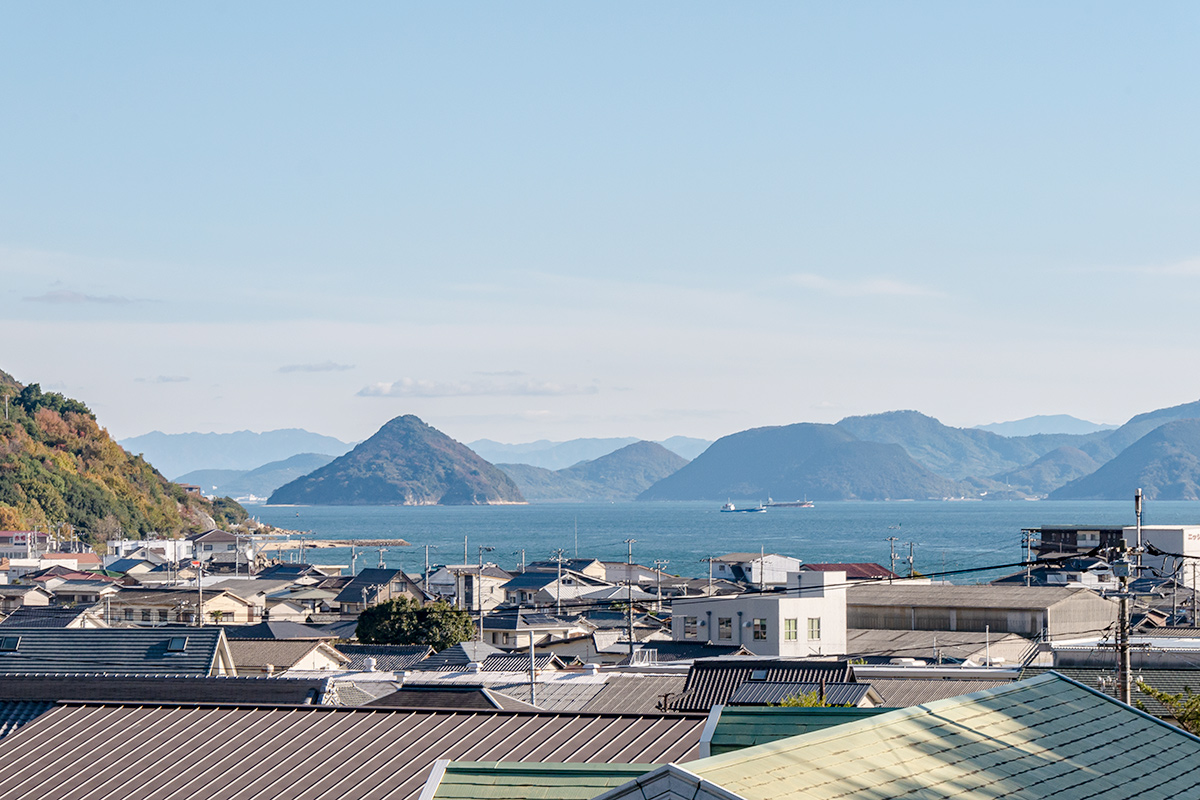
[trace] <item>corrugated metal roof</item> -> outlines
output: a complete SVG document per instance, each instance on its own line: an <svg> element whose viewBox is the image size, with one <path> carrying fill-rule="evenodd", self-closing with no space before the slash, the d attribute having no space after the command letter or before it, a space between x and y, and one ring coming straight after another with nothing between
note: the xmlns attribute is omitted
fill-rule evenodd
<svg viewBox="0 0 1200 800"><path fill-rule="evenodd" d="M738 687L728 701L728 705L753 705L758 706L777 705L789 698L813 693L824 694L825 703L832 706L857 706L870 691L870 684L847 683L835 682L826 684L797 682L769 682L747 681Z"/></svg>
<svg viewBox="0 0 1200 800"><path fill-rule="evenodd" d="M693 762L687 770L747 800L821 800L865 798L1052 798L1062 800L1103 797L1107 800L1160 800L1200 796L1200 739L1056 675L1046 675L997 689L936 702Z"/></svg>
<svg viewBox="0 0 1200 800"><path fill-rule="evenodd" d="M0 702L0 739L14 732L19 728L56 706L54 702L38 700L5 700Z"/></svg>
<svg viewBox="0 0 1200 800"><path fill-rule="evenodd" d="M508 800L537 797L541 800L589 800L607 790L624 784L657 766L652 764L629 765L623 764L588 765L540 764L515 764L492 762L452 762L446 765L432 797L447 800Z"/></svg>
<svg viewBox="0 0 1200 800"><path fill-rule="evenodd" d="M19 637L19 644L14 651L0 651L0 672L27 673L61 673L184 674L207 675L213 669L219 648L224 641L221 627L201 627L163 626L154 628L90 629L4 628L4 638ZM187 640L183 650L169 650L172 639Z"/></svg>
<svg viewBox="0 0 1200 800"><path fill-rule="evenodd" d="M834 661L767 659L736 656L735 657L695 661L689 671L684 692L678 697L671 700L671 709L679 711L707 711L716 705L726 703L740 685L752 679L777 682L816 683L854 682L853 673L847 661Z"/></svg>
<svg viewBox="0 0 1200 800"><path fill-rule="evenodd" d="M416 800L435 759L524 762L651 763L694 759L705 718L701 716L564 715L493 712L489 713L369 710L358 708L267 708L194 706L67 705L55 708L0 743L0 800L81 800L108 797L130 799L204 796L205 800L302 800Z"/></svg>
<svg viewBox="0 0 1200 800"><path fill-rule="evenodd" d="M339 644L335 648L351 660L346 668L352 670L366 670L366 658L375 658L375 668L380 671L403 671L411 668L416 664L433 654L432 648L427 645L385 645Z"/></svg>
<svg viewBox="0 0 1200 800"><path fill-rule="evenodd" d="M876 716L894 710L889 708L764 707L726 706L721 709L709 743L710 753L716 755L737 750Z"/></svg>
<svg viewBox="0 0 1200 800"><path fill-rule="evenodd" d="M181 676L92 674L0 674L0 700L155 702L207 702L283 704L314 704L324 702L327 678L244 677L222 676L213 677Z"/></svg>

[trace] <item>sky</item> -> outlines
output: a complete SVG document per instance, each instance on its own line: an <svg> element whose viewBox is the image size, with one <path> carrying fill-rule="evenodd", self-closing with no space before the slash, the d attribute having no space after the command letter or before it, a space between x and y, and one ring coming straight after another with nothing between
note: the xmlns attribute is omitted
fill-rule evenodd
<svg viewBox="0 0 1200 800"><path fill-rule="evenodd" d="M0 370L86 401L113 435L303 428L354 442L408 412L463 441L620 436L714 438L748 428L913 408L959 427L1060 412L1106 424L1200 397L1200 190L1200 7L1193 3L531 3L0 3Z"/></svg>

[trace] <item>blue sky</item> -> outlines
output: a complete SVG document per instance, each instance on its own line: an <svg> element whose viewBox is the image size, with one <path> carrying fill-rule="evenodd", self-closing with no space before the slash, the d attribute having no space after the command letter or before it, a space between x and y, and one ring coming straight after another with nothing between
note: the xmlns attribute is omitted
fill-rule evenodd
<svg viewBox="0 0 1200 800"><path fill-rule="evenodd" d="M6 343L0 369L86 400L115 435L298 427L358 440L398 413L415 413L461 440L690 435L712 438L744 428L914 407L957 426L1061 412L1105 422L1200 397L1194 312L1200 297L1200 47L1200 11L1194 4L708 3L361 3L347 7L294 3L4 4L0 9L0 335Z"/></svg>

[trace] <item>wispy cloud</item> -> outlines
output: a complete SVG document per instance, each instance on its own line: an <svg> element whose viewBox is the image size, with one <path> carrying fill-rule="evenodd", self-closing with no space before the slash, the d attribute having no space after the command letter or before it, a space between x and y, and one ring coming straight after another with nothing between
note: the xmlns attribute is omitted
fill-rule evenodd
<svg viewBox="0 0 1200 800"><path fill-rule="evenodd" d="M848 297L865 296L924 297L939 297L946 296L944 292L887 278L870 278L859 280L838 280L810 273L796 273L786 279L795 286L832 295Z"/></svg>
<svg viewBox="0 0 1200 800"><path fill-rule="evenodd" d="M472 374L488 377L522 377L526 375L525 372L518 370L510 370L506 371L477 371Z"/></svg>
<svg viewBox="0 0 1200 800"><path fill-rule="evenodd" d="M1155 275L1189 277L1195 277L1200 276L1200 257L1164 265L1154 265L1135 267L1132 272L1150 275Z"/></svg>
<svg viewBox="0 0 1200 800"><path fill-rule="evenodd" d="M52 290L41 295L24 297L25 301L60 305L79 304L123 305L137 302L131 298L110 295L106 296L92 295L70 290Z"/></svg>
<svg viewBox="0 0 1200 800"><path fill-rule="evenodd" d="M186 376L170 375L160 375L153 378L138 378L134 381L141 383L148 383L163 384L189 382L190 378Z"/></svg>
<svg viewBox="0 0 1200 800"><path fill-rule="evenodd" d="M341 364L331 361L324 361L326 362L314 363L290 364L279 367L277 373L314 373L347 371L353 369L355 365L349 364Z"/></svg>
<svg viewBox="0 0 1200 800"><path fill-rule="evenodd" d="M556 396L594 394L598 392L598 387L594 385L584 386L541 381L475 381L445 382L404 378L391 383L376 383L363 388L357 394L364 397L428 397L483 396Z"/></svg>

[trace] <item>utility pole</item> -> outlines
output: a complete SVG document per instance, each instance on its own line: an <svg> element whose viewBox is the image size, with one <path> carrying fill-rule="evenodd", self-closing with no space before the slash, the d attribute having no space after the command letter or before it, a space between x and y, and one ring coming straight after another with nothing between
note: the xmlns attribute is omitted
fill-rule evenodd
<svg viewBox="0 0 1200 800"><path fill-rule="evenodd" d="M551 560L557 563L556 601L556 615L561 615L561 595L562 565L565 560L565 551L560 548L553 551Z"/></svg>
<svg viewBox="0 0 1200 800"><path fill-rule="evenodd" d="M657 593L657 610L662 611L662 568L666 565L670 563L667 559L655 559L653 563L656 571Z"/></svg>
<svg viewBox="0 0 1200 800"><path fill-rule="evenodd" d="M1116 634L1118 699L1123 703L1131 704L1131 677L1129 627L1129 584L1132 565L1128 558L1129 547L1123 538L1116 549L1119 557L1112 561L1111 567L1120 584L1120 590L1117 596L1119 604Z"/></svg>
<svg viewBox="0 0 1200 800"><path fill-rule="evenodd" d="M381 546L382 547L377 548L379 557L378 562L378 568L382 569L385 567L384 558L384 553L386 552L386 548Z"/></svg>
<svg viewBox="0 0 1200 800"><path fill-rule="evenodd" d="M1142 564L1142 549L1143 545L1142 536L1142 504L1143 494L1141 488L1136 488L1134 497L1136 525L1136 566L1138 570L1137 577L1140 577L1140 571Z"/></svg>
<svg viewBox="0 0 1200 800"><path fill-rule="evenodd" d="M1196 627L1197 611L1197 564L1196 560L1192 560L1192 567L1193 579L1191 587L1191 617L1190 624Z"/></svg>
<svg viewBox="0 0 1200 800"><path fill-rule="evenodd" d="M896 567L896 558L895 545L899 538L894 536L890 536L886 538L890 545L890 571L894 576ZM888 582L892 584L893 578L889 576Z"/></svg>
<svg viewBox="0 0 1200 800"><path fill-rule="evenodd" d="M428 582L430 570L430 561L429 552L431 548L436 549L436 545L426 544L424 545L425 555L425 568L422 588L428 592Z"/></svg>
<svg viewBox="0 0 1200 800"><path fill-rule="evenodd" d="M909 572L909 578L915 578L915 572L914 560L915 550L915 543L911 542L908 543L910 551L908 558Z"/></svg>
<svg viewBox="0 0 1200 800"><path fill-rule="evenodd" d="M464 533L464 552L463 565L468 563L468 536Z"/></svg>
<svg viewBox="0 0 1200 800"><path fill-rule="evenodd" d="M759 576L758 585L758 590L761 594L764 590L765 555L765 546L761 545L760 546Z"/></svg>
<svg viewBox="0 0 1200 800"><path fill-rule="evenodd" d="M630 664L632 666L634 650L633 617L633 599L632 546L637 540L631 538L624 540L628 547L628 559L627 557L628 568L627 578L628 592L627 630L629 641L628 649L629 653Z"/></svg>
<svg viewBox="0 0 1200 800"><path fill-rule="evenodd" d="M479 621L478 642L483 643L483 629L484 615L482 585L483 569L483 553L493 551L495 547L479 545L479 554L478 579L475 589L479 610ZM519 620L519 610L518 612L518 622Z"/></svg>
<svg viewBox="0 0 1200 800"><path fill-rule="evenodd" d="M576 559L579 557L578 536L578 524L577 517L575 517L574 522L574 556Z"/></svg>
<svg viewBox="0 0 1200 800"><path fill-rule="evenodd" d="M523 548L518 551L514 551L513 555L514 554L519 554L520 558L519 569L521 574L524 574L526 571L525 556L525 549Z"/></svg>
<svg viewBox="0 0 1200 800"><path fill-rule="evenodd" d="M1022 542L1025 553L1025 585L1028 589L1031 585L1031 568L1032 556L1031 552L1032 540L1032 531L1028 529L1023 529L1022 532L1023 542Z"/></svg>

